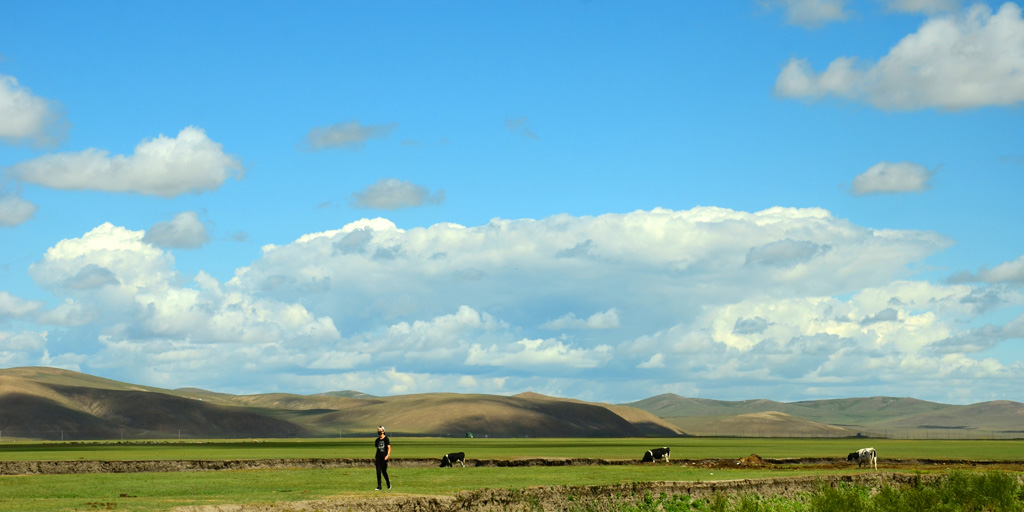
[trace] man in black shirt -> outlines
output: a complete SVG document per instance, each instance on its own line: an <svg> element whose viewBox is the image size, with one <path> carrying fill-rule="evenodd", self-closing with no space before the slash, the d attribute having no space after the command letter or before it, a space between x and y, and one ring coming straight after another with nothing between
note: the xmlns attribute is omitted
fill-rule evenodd
<svg viewBox="0 0 1024 512"><path fill-rule="evenodd" d="M386 435L384 426L378 426L378 436L375 440L375 462L377 478L377 485L376 490L381 490L381 478L382 474L389 490L392 488L387 471L388 463L391 451L390 440Z"/></svg>

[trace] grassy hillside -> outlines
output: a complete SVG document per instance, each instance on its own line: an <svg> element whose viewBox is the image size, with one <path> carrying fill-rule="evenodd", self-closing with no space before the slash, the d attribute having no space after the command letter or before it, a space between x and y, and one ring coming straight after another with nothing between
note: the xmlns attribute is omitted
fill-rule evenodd
<svg viewBox="0 0 1024 512"><path fill-rule="evenodd" d="M624 406L596 404L529 394L510 396L441 393L379 397L351 391L307 395L283 394L234 395L191 388L171 390L128 384L54 368L15 368L0 370L0 430L5 438L49 439L244 438L320 437L373 434L379 424L387 425L390 431L410 435L443 436L465 436L468 431L480 436L505 437L615 437L680 436L684 431L648 412Z"/></svg>
<svg viewBox="0 0 1024 512"><path fill-rule="evenodd" d="M434 393L378 397L355 391L339 391L308 395L282 393L235 395L192 388L170 390L124 383L54 368L0 368L0 441L15 438L41 439L260 438L328 437L372 435L379 424L401 435L462 437L470 432L479 437L674 437L688 435L774 437L853 437L859 434L876 437L957 439L987 437L1024 437L1024 404L1010 401L987 402L973 405L948 405L909 398L871 397L785 403L768 400L720 401L665 394L628 404L604 404L526 393L513 396L474 394Z"/></svg>
<svg viewBox="0 0 1024 512"><path fill-rule="evenodd" d="M949 405L910 398L874 397L805 401L788 403L762 400L726 401L689 398L671 394L663 394L626 405L654 413L693 435L765 436L796 436L811 435L829 437L860 434L874 436L922 438L1024 437L1024 404L1011 401L988 402L970 405Z"/></svg>

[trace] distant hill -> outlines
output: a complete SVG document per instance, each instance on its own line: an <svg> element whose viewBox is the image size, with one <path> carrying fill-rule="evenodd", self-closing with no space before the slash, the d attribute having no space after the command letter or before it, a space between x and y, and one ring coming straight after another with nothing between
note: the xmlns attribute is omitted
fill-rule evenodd
<svg viewBox="0 0 1024 512"><path fill-rule="evenodd" d="M62 369L32 367L0 369L0 432L4 440L13 438L78 440L83 439L216 438L284 438L374 434L377 424L387 425L390 431L404 435L463 436L469 431L479 436L506 437L630 437L686 435L682 430L648 412L626 406L590 403L529 394L515 396L439 393L378 397L350 390L310 395L282 394L233 395L192 388L170 390L118 382Z"/></svg>
<svg viewBox="0 0 1024 512"><path fill-rule="evenodd" d="M1024 437L1024 403L999 401L967 405L950 405L908 398L876 397L789 402L767 400L721 401L665 394L626 404L594 403L530 393L508 396L477 394L433 393L379 397L356 391L334 391L309 395L279 393L236 395L193 388L166 389L125 383L55 368L31 367L0 369L0 441L19 438L48 440L190 438L288 438L372 435L377 425L386 425L390 431L402 435L437 436L546 437L665 437L689 435L771 437L843 437L870 436L922 438Z"/></svg>
<svg viewBox="0 0 1024 512"><path fill-rule="evenodd" d="M874 397L805 401L788 403L763 400L725 401L689 398L671 394L664 394L624 405L651 412L693 435L763 436L796 436L813 435L825 437L852 435L923 438L1003 437L1024 437L1024 404L1011 401L986 402L972 405L950 405L910 398Z"/></svg>

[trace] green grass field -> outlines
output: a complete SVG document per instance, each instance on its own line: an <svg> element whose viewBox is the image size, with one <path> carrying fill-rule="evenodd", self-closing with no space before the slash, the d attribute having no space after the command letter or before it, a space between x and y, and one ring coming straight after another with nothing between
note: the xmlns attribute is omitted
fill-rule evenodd
<svg viewBox="0 0 1024 512"><path fill-rule="evenodd" d="M0 460L147 460L319 458L366 458L366 466L324 469L290 469L157 473L38 475L0 476L0 512L47 512L71 510L155 511L183 505L264 503L374 494L375 474L370 462L372 437L362 439L143 444L76 443L0 444ZM645 481L687 481L754 478L780 475L779 470L755 469L705 469L670 464L609 466L527 467L474 467L443 469L432 467L401 467L400 458L434 458L447 451L465 451L469 459L481 458L506 459L542 457L637 459L646 448L670 445L674 460L689 459L740 458L754 453L767 458L816 457L840 458L857 447L872 445L879 451L883 464L885 458L971 459L976 460L1024 460L1024 441L936 441L679 438L673 439L471 439L393 438L395 465L390 469L396 494L448 495L463 490L494 488L516 489L539 485L599 485ZM786 470L784 476L858 471L853 467L839 470L807 469Z"/></svg>
<svg viewBox="0 0 1024 512"><path fill-rule="evenodd" d="M541 438L522 439L492 438L392 438L395 458L438 458L449 451L465 451L468 457L477 459L550 457L567 458L638 459L648 447L671 446L673 459L741 458L755 453L764 458L841 458L851 451L868 446L876 447L881 459L1024 460L1024 440L939 440L744 438ZM143 443L139 442L120 444L105 442L59 443L0 443L0 460L222 460L296 458L368 458L372 456L372 436L365 438L350 438L323 440L228 441Z"/></svg>

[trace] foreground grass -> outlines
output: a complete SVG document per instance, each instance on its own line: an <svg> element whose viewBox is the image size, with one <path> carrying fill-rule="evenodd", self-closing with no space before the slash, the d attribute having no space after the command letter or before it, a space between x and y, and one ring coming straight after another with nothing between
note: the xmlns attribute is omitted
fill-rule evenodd
<svg viewBox="0 0 1024 512"><path fill-rule="evenodd" d="M766 498L749 494L731 497L720 494L705 500L693 500L687 496L648 496L637 504L616 506L613 510L636 512L660 511L667 512L910 512L934 511L957 512L991 511L996 512L1024 512L1024 488L1016 476L999 472L972 473L955 470L932 485L921 485L903 488L883 487L875 492L864 486L845 485L834 488L825 486L798 499Z"/></svg>
<svg viewBox="0 0 1024 512"><path fill-rule="evenodd" d="M157 511L185 505L260 504L354 496L380 496L387 494L450 495L459 491L493 488L518 489L538 485L606 485L636 481L736 479L780 476L779 471L723 470L690 469L664 465L660 466L601 466L497 468L490 467L446 469L430 468L395 468L392 472L394 491L375 492L375 471L370 467L321 470L268 470L173 473L5 476L0 482L0 512L50 512L80 510ZM580 503L579 510L646 511L766 512L916 512L928 510L956 511L1024 511L1024 491L1016 475L996 472L976 473L953 471L937 484L906 488L883 488L877 494L862 486L823 487L796 500L752 495L720 495L704 500L694 500L686 496L649 496L637 503ZM788 477L812 472L786 471Z"/></svg>
<svg viewBox="0 0 1024 512"><path fill-rule="evenodd" d="M203 472L108 474L34 475L0 477L0 512L47 512L71 510L109 509L132 511L166 510L175 506L256 503L324 499L333 497L381 494L372 490L376 485L375 472L371 465L355 468L251 470ZM493 488L517 489L539 485L606 485L637 481L693 481L723 479L762 478L779 474L768 470L712 470L663 465L642 466L502 467L410 468L392 467L390 471L394 488L391 494L450 495L460 491ZM814 474L811 470L800 473L787 471L785 475Z"/></svg>
<svg viewBox="0 0 1024 512"><path fill-rule="evenodd" d="M374 494L375 476L370 460L372 437L356 439L141 443L0 443L0 460L234 460L259 459L353 458L367 460L366 466L350 468L251 470L203 472L0 476L0 512L47 512L77 510L156 511L183 505L266 503ZM765 439L737 438L605 439L498 439L408 438L396 436L393 441L397 458L436 458L447 451L465 451L471 459L507 459L549 457L636 460L646 448L670 445L673 459L735 459L755 453L766 458L821 458L844 459L847 452L870 444L878 449L883 467L886 459L1024 460L1024 441L955 440L939 441L860 439ZM785 471L745 469L711 470L677 465L532 467L407 468L393 465L394 494L449 495L459 491L501 488L519 489L539 485L607 485L627 482L716 480L827 474L858 471L854 468L841 470L790 469ZM785 510L789 509L741 508L736 510Z"/></svg>
<svg viewBox="0 0 1024 512"><path fill-rule="evenodd" d="M671 446L673 459L741 458L754 453L766 458L845 458L847 453L866 446L874 446L878 451L880 459L1024 460L1024 440L939 440L740 438L540 438L522 439L408 438L398 436L391 438L397 458L438 458L449 451L464 451L470 459L550 457L637 460L648 447ZM365 438L277 440L263 441L228 441L141 443L85 442L67 443L0 443L0 460L205 460L335 458L368 458L372 456L372 436Z"/></svg>

